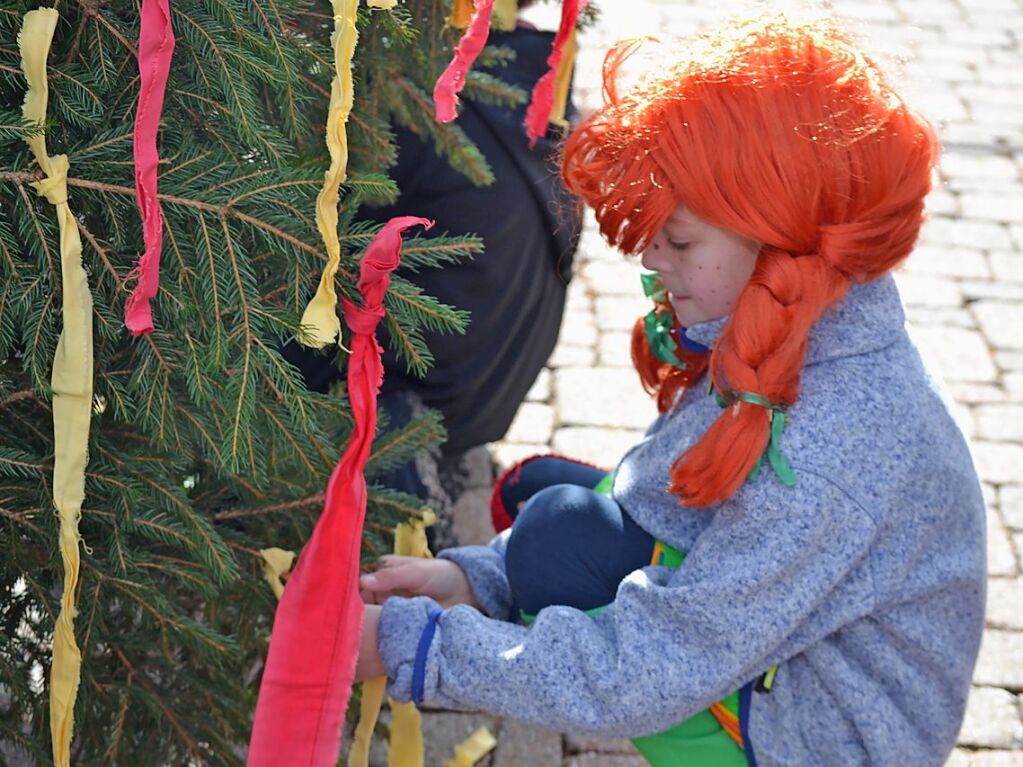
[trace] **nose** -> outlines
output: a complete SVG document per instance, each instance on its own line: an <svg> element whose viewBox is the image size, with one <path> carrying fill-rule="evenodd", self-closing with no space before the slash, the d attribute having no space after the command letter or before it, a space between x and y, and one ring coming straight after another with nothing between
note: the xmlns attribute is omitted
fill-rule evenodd
<svg viewBox="0 0 1023 767"><path fill-rule="evenodd" d="M670 263L665 246L659 242L659 238L655 238L644 250L641 256L641 262L644 268L651 271L663 272L667 270Z"/></svg>

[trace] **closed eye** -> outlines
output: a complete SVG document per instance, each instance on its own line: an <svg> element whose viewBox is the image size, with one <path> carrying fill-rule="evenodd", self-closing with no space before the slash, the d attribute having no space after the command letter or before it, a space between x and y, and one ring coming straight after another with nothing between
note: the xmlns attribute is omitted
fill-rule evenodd
<svg viewBox="0 0 1023 767"><path fill-rule="evenodd" d="M689 242L679 242L669 239L668 238L668 243L670 247L677 251L682 251L686 250L689 246Z"/></svg>

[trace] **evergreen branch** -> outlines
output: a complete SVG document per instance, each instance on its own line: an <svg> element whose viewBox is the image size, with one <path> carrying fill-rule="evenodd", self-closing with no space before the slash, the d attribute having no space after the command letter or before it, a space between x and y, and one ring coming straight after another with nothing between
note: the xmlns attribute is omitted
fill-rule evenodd
<svg viewBox="0 0 1023 767"><path fill-rule="evenodd" d="M322 492L304 498L253 508L234 509L213 514L213 518L218 521L260 516L282 512L288 512L311 506L322 505L326 494Z"/></svg>

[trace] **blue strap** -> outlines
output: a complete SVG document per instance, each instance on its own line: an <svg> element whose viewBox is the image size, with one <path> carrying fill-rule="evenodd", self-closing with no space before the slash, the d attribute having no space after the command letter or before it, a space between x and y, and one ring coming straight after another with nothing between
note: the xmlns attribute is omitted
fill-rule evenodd
<svg viewBox="0 0 1023 767"><path fill-rule="evenodd" d="M444 611L439 608L434 608L428 616L427 623L420 637L414 662L412 677L412 700L417 706L422 703L425 690L425 677L427 656L435 634L438 620Z"/></svg>

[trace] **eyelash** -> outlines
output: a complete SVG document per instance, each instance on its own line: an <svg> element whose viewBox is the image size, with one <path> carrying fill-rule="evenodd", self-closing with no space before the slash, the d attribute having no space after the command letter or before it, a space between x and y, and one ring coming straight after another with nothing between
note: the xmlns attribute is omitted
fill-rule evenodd
<svg viewBox="0 0 1023 767"><path fill-rule="evenodd" d="M681 243L668 239L668 243L670 247L677 251L684 251L689 247L689 243Z"/></svg>

